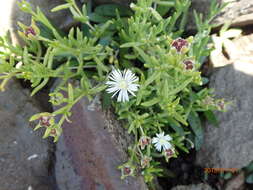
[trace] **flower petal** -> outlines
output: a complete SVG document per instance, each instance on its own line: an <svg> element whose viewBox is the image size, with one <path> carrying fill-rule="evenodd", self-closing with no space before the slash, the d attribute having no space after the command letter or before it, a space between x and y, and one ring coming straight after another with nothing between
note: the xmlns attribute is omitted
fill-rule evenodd
<svg viewBox="0 0 253 190"><path fill-rule="evenodd" d="M135 82L138 82L138 78L131 70L127 69L126 69L122 72L118 69L113 69L113 70L109 75L109 81L105 82L108 86L109 87L105 90L110 93L114 93L112 97L113 97L117 94L118 94L117 101L120 102L124 102L129 101L129 93L133 96L135 96L135 92L138 90L139 84L135 84Z"/></svg>

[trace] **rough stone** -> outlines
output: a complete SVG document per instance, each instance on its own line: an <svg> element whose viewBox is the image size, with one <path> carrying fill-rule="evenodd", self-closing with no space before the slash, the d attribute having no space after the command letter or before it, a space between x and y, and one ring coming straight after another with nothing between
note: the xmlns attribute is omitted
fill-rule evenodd
<svg viewBox="0 0 253 190"><path fill-rule="evenodd" d="M253 157L253 152L252 148L253 144L253 135L252 131L253 127L253 99L252 95L253 91L253 50L250 42L253 40L253 34L236 39L232 42L233 44L230 49L226 49L230 58L230 64L224 67L214 69L213 73L210 80L210 87L215 89L217 96L224 98L228 101L232 101L232 105L228 106L227 112L223 113L223 112L216 113L217 117L220 122L220 127L216 128L209 124L206 125L205 130L205 141L201 149L197 154L197 161L196 163L204 167L227 168L237 168L239 169L249 164Z"/></svg>
<svg viewBox="0 0 253 190"><path fill-rule="evenodd" d="M26 190L30 187L37 190L55 190L53 183L53 177L50 171L51 157L52 148L50 145L48 140L43 140L41 137L41 132L33 132L33 126L28 121L30 116L36 113L43 111L29 95L29 92L25 90L15 81L11 81L5 92L0 92L0 169L1 173L0 178L0 190Z"/></svg>
<svg viewBox="0 0 253 190"><path fill-rule="evenodd" d="M227 22L231 22L233 26L243 26L251 24L253 24L253 1L251 0L218 0L219 3L224 3L229 2L229 3L223 11L215 18L214 23L221 25ZM207 15L209 11L210 5L211 0L192 0L192 8L191 10L195 9L198 13L199 12L203 13L203 15ZM192 23L188 25L188 29L192 29L196 28L192 21L189 21ZM193 18L193 12L191 11L190 15L192 16L189 18ZM194 20L195 19L191 19L189 20Z"/></svg>
<svg viewBox="0 0 253 190"><path fill-rule="evenodd" d="M1 35L5 34L7 30L11 31L13 41L17 43L18 42L20 41L18 36L17 33L18 28L17 21L21 22L27 25L30 25L31 19L30 15L21 11L16 3L20 1L21 0L10 0L6 1L1 1L0 4L0 18L1 16L0 25L0 35ZM50 10L56 6L62 4L64 4L65 0L27 0L34 8L39 7L42 11L49 19L50 21L58 27L62 29L68 28L70 26L74 24L74 22L72 18L70 13L66 10L60 11L53 13Z"/></svg>
<svg viewBox="0 0 253 190"><path fill-rule="evenodd" d="M180 185L172 188L171 190L212 190L214 189L209 186L209 185L202 183L198 184L194 185L196 184L189 185Z"/></svg>
<svg viewBox="0 0 253 190"><path fill-rule="evenodd" d="M246 173L242 172L236 176L228 181L226 184L224 189L227 190L243 190L247 189L245 187L245 174Z"/></svg>
<svg viewBox="0 0 253 190"><path fill-rule="evenodd" d="M120 179L121 173L117 167L127 161L126 149L130 140L126 132L113 117L111 112L102 112L98 97L96 97L93 102L89 102L85 99L83 99L72 108L72 116L70 117L71 123L65 123L63 126L63 133L57 144L56 153L56 179L58 186L61 190L66 190L73 189L77 190L88 189L92 189L129 190L146 190L147 188L142 177L141 176L133 177L128 177L123 180Z"/></svg>
<svg viewBox="0 0 253 190"><path fill-rule="evenodd" d="M217 67L221 67L237 62L242 62L245 64L235 64L237 70L242 70L242 72L248 73L251 75L252 70L247 68L251 67L252 63L253 55L253 49L252 45L253 41L253 34L243 36L239 35L233 39L225 39L222 37L218 37L215 35L213 35L215 50L211 51L210 61L212 65L212 67L216 68Z"/></svg>

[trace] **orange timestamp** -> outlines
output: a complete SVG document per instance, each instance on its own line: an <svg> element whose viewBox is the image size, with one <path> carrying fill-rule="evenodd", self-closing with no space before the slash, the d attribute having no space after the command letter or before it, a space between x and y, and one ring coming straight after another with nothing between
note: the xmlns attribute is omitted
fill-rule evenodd
<svg viewBox="0 0 253 190"><path fill-rule="evenodd" d="M211 174L209 173L215 174L219 173L228 172L235 173L239 171L239 169L235 168L204 168L205 173Z"/></svg>

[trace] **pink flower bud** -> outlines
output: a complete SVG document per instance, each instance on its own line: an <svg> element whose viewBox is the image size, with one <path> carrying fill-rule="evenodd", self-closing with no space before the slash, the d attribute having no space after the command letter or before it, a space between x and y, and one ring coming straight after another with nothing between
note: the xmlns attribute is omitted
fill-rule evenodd
<svg viewBox="0 0 253 190"><path fill-rule="evenodd" d="M225 101L222 99L218 100L216 103L216 107L217 105L218 110L222 111L225 110L226 104L225 106Z"/></svg>
<svg viewBox="0 0 253 190"><path fill-rule="evenodd" d="M150 162L152 159L151 157L145 156L141 159L141 167L144 168L148 166L149 166Z"/></svg>
<svg viewBox="0 0 253 190"><path fill-rule="evenodd" d="M187 60L183 61L183 63L185 67L186 70L192 70L194 67L194 62L193 62L190 60Z"/></svg>
<svg viewBox="0 0 253 190"><path fill-rule="evenodd" d="M167 149L164 151L166 158L167 159L168 159L174 156L175 154L175 149L173 148L169 148L171 149Z"/></svg>
<svg viewBox="0 0 253 190"><path fill-rule="evenodd" d="M118 168L122 169L121 170L121 178L123 179L128 176L133 176L134 174L135 168L132 164L126 163Z"/></svg>
<svg viewBox="0 0 253 190"><path fill-rule="evenodd" d="M30 34L34 36L36 35L36 34L35 30L31 27L28 27L25 32L25 35L28 36Z"/></svg>
<svg viewBox="0 0 253 190"><path fill-rule="evenodd" d="M140 145L142 150L146 148L145 147L151 143L151 138L146 136L142 136L139 141L139 145Z"/></svg>
<svg viewBox="0 0 253 190"><path fill-rule="evenodd" d="M41 117L40 117L39 121L41 126L49 127L50 125L50 121L51 117L47 116L43 116Z"/></svg>
<svg viewBox="0 0 253 190"><path fill-rule="evenodd" d="M178 51L176 52L181 52L184 47L187 48L189 44L188 43L185 39L179 38L178 38L174 40L171 45L173 46L171 47L173 47Z"/></svg>
<svg viewBox="0 0 253 190"><path fill-rule="evenodd" d="M130 167L126 167L126 165L123 169L123 174L126 175L126 176L131 174L131 168Z"/></svg>

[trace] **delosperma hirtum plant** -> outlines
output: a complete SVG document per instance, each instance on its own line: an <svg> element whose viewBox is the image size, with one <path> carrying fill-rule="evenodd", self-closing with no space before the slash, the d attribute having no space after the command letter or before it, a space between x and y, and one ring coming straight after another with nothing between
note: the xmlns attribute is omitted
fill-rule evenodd
<svg viewBox="0 0 253 190"><path fill-rule="evenodd" d="M186 20L191 0L166 1L140 0L131 4L129 8L114 4L110 4L92 7L91 2L79 9L74 0L66 0L66 4L56 7L52 11L59 11L63 9L69 9L75 20L79 21L79 25L71 28L67 34L59 30L47 19L38 7L35 11L25 0L19 3L21 10L32 15L30 27L18 22L20 29L19 34L26 45L22 46L12 44L8 35L0 38L1 53L0 64L1 91L12 77L29 81L33 90L31 95L35 94L48 84L50 79L60 79L53 91L49 94L51 103L59 109L51 113L39 113L31 117L31 121L39 121L34 130L41 128L45 130L44 138L53 136L55 143L63 131L61 127L64 122L69 122L73 105L86 96L90 101L95 95L100 97L105 109L112 107L118 120L122 120L123 125L134 138L129 150L129 160L121 165L122 178L142 174L147 182L152 182L153 178L162 175L163 171L156 158L163 158L168 161L179 156L180 151L188 152L194 146L197 150L202 145L203 137L200 115L215 123L214 110L226 110L226 105L223 99L215 99L212 90L205 87L207 79L201 77L200 66L211 51L207 46L210 41L211 22L222 8L213 1L210 7L210 12L203 21L202 14L194 13L198 32L193 36L186 37L185 30ZM56 116L61 119L56 121Z"/></svg>

